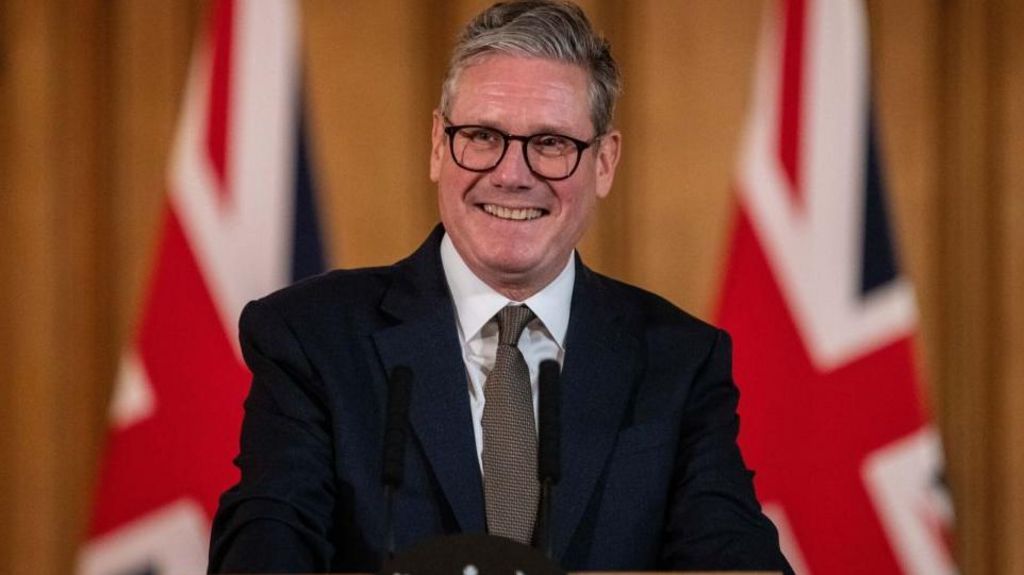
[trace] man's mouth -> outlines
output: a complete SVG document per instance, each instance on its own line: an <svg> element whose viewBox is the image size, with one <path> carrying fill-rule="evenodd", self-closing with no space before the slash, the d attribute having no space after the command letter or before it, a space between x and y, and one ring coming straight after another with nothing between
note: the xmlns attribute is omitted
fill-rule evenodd
<svg viewBox="0 0 1024 575"><path fill-rule="evenodd" d="M532 220L540 217L544 215L545 211L537 208L509 208L492 204L482 204L481 206L484 211L491 215L501 219L519 221Z"/></svg>

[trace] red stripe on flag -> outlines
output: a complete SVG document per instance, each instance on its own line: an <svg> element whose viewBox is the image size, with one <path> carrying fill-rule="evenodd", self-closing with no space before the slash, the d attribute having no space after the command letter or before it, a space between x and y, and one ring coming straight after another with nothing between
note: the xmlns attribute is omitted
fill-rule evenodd
<svg viewBox="0 0 1024 575"><path fill-rule="evenodd" d="M223 325L176 214L167 207L159 253L136 344L152 388L156 410L150 417L111 434L99 480L90 536L100 535L185 496L194 499L212 517L220 493L238 479L237 469L230 463L237 452L243 400L249 387L249 373L236 354Z"/></svg>
<svg viewBox="0 0 1024 575"><path fill-rule="evenodd" d="M803 80L803 59L804 55L806 0L786 0L783 18L784 41L779 127L780 161L790 183L791 200L799 203L802 197L801 190L799 151L800 141Z"/></svg>
<svg viewBox="0 0 1024 575"><path fill-rule="evenodd" d="M212 24L212 68L209 86L209 111L206 138L207 152L219 185L215 187L221 200L225 200L230 197L229 177L227 164L229 123L233 44L234 4L233 0L219 0L214 9Z"/></svg>
<svg viewBox="0 0 1024 575"><path fill-rule="evenodd" d="M925 421L919 396L910 340L906 337L825 373L814 367L745 209L739 210L717 319L735 337L734 374L741 391L741 446L748 465L758 473L755 481L759 498L764 502L781 503L809 567L814 573L895 573L901 571L866 488L862 474L865 457L876 450L919 429Z"/></svg>

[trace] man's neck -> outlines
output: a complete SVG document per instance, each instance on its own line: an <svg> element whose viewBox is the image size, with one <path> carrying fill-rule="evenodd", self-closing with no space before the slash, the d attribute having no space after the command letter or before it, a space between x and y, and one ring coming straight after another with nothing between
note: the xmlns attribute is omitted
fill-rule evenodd
<svg viewBox="0 0 1024 575"><path fill-rule="evenodd" d="M490 287L510 300L517 302L523 302L540 291L554 279L553 277L541 282L544 285L522 285L513 280L505 283L488 281L486 278L480 278Z"/></svg>
<svg viewBox="0 0 1024 575"><path fill-rule="evenodd" d="M536 275L534 270L518 273L503 273L490 270L483 270L475 268L470 261L463 257L452 242L451 248L460 261L470 273L494 291L514 302L522 302L542 291L560 276L573 259L575 252L571 252L568 259L562 267L544 271L543 275ZM450 237L446 236L446 241L451 242Z"/></svg>
<svg viewBox="0 0 1024 575"><path fill-rule="evenodd" d="M499 289L480 278L467 264L455 248L450 239L446 235L441 246L441 257L447 282L456 307L458 317L465 336L470 337L502 307L510 301L529 304L560 345L567 329L572 296L575 282L575 263L571 255L557 275L541 289L523 290L516 286L505 286L513 289Z"/></svg>

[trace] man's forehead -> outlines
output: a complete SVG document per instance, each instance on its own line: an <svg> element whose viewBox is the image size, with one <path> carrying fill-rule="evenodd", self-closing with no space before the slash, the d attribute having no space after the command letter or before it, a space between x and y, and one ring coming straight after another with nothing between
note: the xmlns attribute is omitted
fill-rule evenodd
<svg viewBox="0 0 1024 575"><path fill-rule="evenodd" d="M586 81L588 73L583 66L546 57L523 54L498 52L490 52L476 56L463 66L459 75L460 79L469 74L477 76L487 72L492 72L496 74L510 74L521 77L529 75L563 77L570 81Z"/></svg>
<svg viewBox="0 0 1024 575"><path fill-rule="evenodd" d="M464 68L455 85L451 115L472 114L474 121L513 121L518 120L532 124L534 128L552 127L570 127L589 119L588 74L581 66L538 57L514 56L500 54L483 58Z"/></svg>

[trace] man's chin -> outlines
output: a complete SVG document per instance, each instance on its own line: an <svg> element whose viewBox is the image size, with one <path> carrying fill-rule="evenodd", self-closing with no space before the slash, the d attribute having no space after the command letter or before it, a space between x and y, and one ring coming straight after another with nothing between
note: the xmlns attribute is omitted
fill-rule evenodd
<svg viewBox="0 0 1024 575"><path fill-rule="evenodd" d="M500 291L514 290L519 295L526 294L527 297L539 291L554 279L561 270L561 267L554 267L550 261L539 258L527 261L522 260L494 262L487 269L488 278L484 281ZM525 296L512 299L523 300Z"/></svg>
<svg viewBox="0 0 1024 575"><path fill-rule="evenodd" d="M536 262L515 261L501 260L503 261L493 262L486 266L491 276L506 278L526 280L538 273L539 266Z"/></svg>

